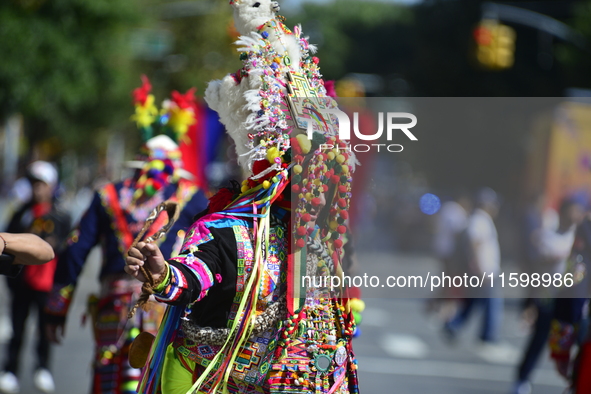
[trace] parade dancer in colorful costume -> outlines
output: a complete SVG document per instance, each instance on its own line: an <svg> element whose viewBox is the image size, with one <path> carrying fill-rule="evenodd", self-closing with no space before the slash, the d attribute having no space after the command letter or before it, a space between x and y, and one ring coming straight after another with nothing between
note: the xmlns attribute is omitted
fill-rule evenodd
<svg viewBox="0 0 591 394"><path fill-rule="evenodd" d="M179 255L167 260L155 245L140 243L129 251L126 271L142 281L148 280L140 271L140 266L149 269L154 280L157 299L170 305L150 354L138 392L172 394L201 393L357 393L356 363L350 344L355 325L347 301L331 288L310 286L301 275L318 277L340 272L350 197L350 183L355 160L345 141L339 141L334 131L316 132L309 140L297 123L296 115L304 113L298 90L326 104L335 105L326 93L318 68L318 60L309 54L311 47L297 28L292 34L274 14L277 5L268 1L243 0L234 4L236 28L243 34L239 41L243 69L209 85L205 97L210 107L216 110L234 140L243 167L252 174L241 186L223 189L211 199L207 212L194 223L187 234ZM309 110L315 110L313 101L306 101Z"/></svg>
<svg viewBox="0 0 591 394"><path fill-rule="evenodd" d="M194 103L193 90L184 95L173 91L172 100L165 101L161 112L156 108L149 81L144 77L144 85L133 92L137 112L133 117L146 140L140 159L130 165L137 168L135 176L116 183L110 183L96 191L90 206L82 218L78 228L72 233L67 250L57 269L54 289L47 309L51 316L49 331L54 341L59 342L78 279L91 249L97 245L102 245L103 259L100 274L101 289L100 296L89 298L89 312L92 318L95 344L94 376L92 386L92 393L111 394L135 393L140 371L130 368L128 361L128 347L135 336L141 331L157 332L164 308L152 301L155 306L149 312L139 311L133 319L127 320L127 314L139 292L138 282L129 277L124 271L124 256L152 210L163 201L170 200L176 202L182 210L180 217L169 234L158 246L169 255L179 247L186 231L193 222L193 217L207 206L207 198L183 170L181 153L178 145L171 137L182 139L187 129L200 119L195 119L192 107ZM148 231L148 236L158 230L166 220L164 214Z"/></svg>

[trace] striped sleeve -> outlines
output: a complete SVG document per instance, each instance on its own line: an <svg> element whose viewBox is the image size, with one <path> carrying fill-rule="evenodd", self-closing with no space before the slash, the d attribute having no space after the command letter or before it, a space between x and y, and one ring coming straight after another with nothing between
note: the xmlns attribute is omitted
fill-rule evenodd
<svg viewBox="0 0 591 394"><path fill-rule="evenodd" d="M173 303L179 299L184 291L188 290L188 283L187 279L183 273L180 269L171 264L169 266L170 268L167 283L162 290L154 294L154 297L159 301L169 303Z"/></svg>
<svg viewBox="0 0 591 394"><path fill-rule="evenodd" d="M208 291L214 284L216 278L207 264L197 257L192 253L175 257L169 260L170 269L166 285L156 293L154 295L157 300L162 302L174 304L186 304L201 300L207 295ZM218 283L219 282L221 278L217 278Z"/></svg>

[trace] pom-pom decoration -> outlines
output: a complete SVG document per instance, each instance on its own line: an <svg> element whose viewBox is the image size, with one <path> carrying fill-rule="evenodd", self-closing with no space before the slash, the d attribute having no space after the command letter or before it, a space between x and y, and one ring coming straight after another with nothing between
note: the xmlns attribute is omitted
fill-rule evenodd
<svg viewBox="0 0 591 394"><path fill-rule="evenodd" d="M334 249L341 249L345 243L343 238L347 232L348 212L351 195L351 183L352 179L349 174L353 172L353 167L355 158L346 144L339 140L337 136L330 136L322 141L327 145L320 145L314 150L303 156L299 162L292 167L292 203L296 205L293 224L296 237L296 249L303 234L302 227L308 227L308 235L312 234L311 227L319 228L320 236ZM302 152L306 150L306 144L300 144L301 138L293 138L292 147L299 146Z"/></svg>
<svg viewBox="0 0 591 394"><path fill-rule="evenodd" d="M152 87L147 77L143 74L142 79L142 86L133 90L133 100L135 107L135 113L132 115L131 120L136 122L137 127L143 131L142 139L146 140L152 137L152 124L158 119L158 110L154 104L155 100L154 96L150 93Z"/></svg>
<svg viewBox="0 0 591 394"><path fill-rule="evenodd" d="M195 91L195 88L191 88L184 95L176 91L172 91L172 100L164 100L162 107L162 119L166 119L167 121L166 125L170 128L179 142L185 136L190 126L196 123L195 114L195 108L196 104L194 95Z"/></svg>
<svg viewBox="0 0 591 394"><path fill-rule="evenodd" d="M142 138L144 142L157 135L162 134L167 135L177 143L181 141L190 126L196 123L195 112L196 114L195 88L189 89L184 95L174 90L171 94L171 99L164 100L160 111L155 104L155 98L151 91L152 87L147 76L142 75L142 86L134 90L132 94L135 111L131 118L136 124L142 133Z"/></svg>

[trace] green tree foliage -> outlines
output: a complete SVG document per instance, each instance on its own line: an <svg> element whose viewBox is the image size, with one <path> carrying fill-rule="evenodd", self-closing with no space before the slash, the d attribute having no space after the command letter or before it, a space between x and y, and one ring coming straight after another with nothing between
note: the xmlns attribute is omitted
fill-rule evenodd
<svg viewBox="0 0 591 394"><path fill-rule="evenodd" d="M88 135L98 127L104 127L121 118L125 100L129 101L128 93L135 80L131 81L132 66L129 47L129 29L140 22L139 3L134 0L13 0L0 2L0 116L3 120L9 114L18 112L24 115L27 134L34 140L57 136L65 146L88 145Z"/></svg>
<svg viewBox="0 0 591 394"><path fill-rule="evenodd" d="M580 34L582 39L580 47L575 46L571 43L562 43L556 46L556 57L566 67L566 81L569 86L591 89L591 1L587 0L575 5L574 10L574 17L568 23Z"/></svg>
<svg viewBox="0 0 591 394"><path fill-rule="evenodd" d="M204 2L210 6L204 14L185 17L164 21L173 33L175 38L174 53L185 57L185 65L177 72L169 72L169 88L184 90L194 85L198 90L196 95L203 96L208 81L221 78L230 72L234 72L240 68L242 64L239 59L239 55L233 42L239 37L233 28L232 7L226 1Z"/></svg>
<svg viewBox="0 0 591 394"><path fill-rule="evenodd" d="M155 56L137 48L135 50L137 72L134 77L135 87L140 85L139 74L146 74L151 80L157 105L170 96L172 90L184 92L193 87L197 88L196 97L202 97L209 81L222 78L227 74L238 70L242 64L234 43L239 37L233 26L232 8L227 1L209 0L181 1L155 0L145 9L151 23L146 28L168 38L167 44L161 53ZM135 134L129 133L136 137L128 140L130 147L138 146L140 142ZM133 111L129 103L126 108Z"/></svg>

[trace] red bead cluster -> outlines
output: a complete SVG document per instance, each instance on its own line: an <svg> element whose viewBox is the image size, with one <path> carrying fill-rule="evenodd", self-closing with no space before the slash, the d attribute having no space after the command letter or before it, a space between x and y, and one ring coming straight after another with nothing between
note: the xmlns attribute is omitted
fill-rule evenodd
<svg viewBox="0 0 591 394"><path fill-rule="evenodd" d="M343 247L343 236L347 231L348 210L351 196L352 168L351 163L354 158L348 149L348 145L344 141L340 141L337 136L331 136L310 155L305 155L299 142L296 138L292 138L292 149L294 165L292 169L292 201L295 206L295 221L294 226L295 244L298 249L304 247L308 236L318 227L322 239L329 242L337 249ZM321 223L316 221L321 218L326 220Z"/></svg>

